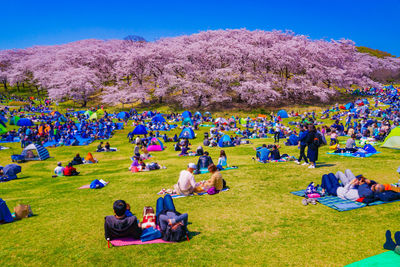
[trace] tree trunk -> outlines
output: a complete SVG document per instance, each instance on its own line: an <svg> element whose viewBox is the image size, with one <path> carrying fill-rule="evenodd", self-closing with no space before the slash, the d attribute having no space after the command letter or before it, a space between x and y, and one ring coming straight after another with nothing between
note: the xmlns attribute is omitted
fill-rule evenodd
<svg viewBox="0 0 400 267"><path fill-rule="evenodd" d="M198 100L198 103L197 108L200 108L201 107L202 101L203 96L200 96Z"/></svg>
<svg viewBox="0 0 400 267"><path fill-rule="evenodd" d="M82 109L84 106L85 108L87 104L87 100L83 100L82 107L81 105Z"/></svg>
<svg viewBox="0 0 400 267"><path fill-rule="evenodd" d="M40 95L40 93L39 86L34 86L36 87L38 98Z"/></svg>
<svg viewBox="0 0 400 267"><path fill-rule="evenodd" d="M163 103L163 97L161 95L159 98L159 102L158 100L159 104L161 104Z"/></svg>
<svg viewBox="0 0 400 267"><path fill-rule="evenodd" d="M19 86L19 82L16 83L17 91L18 93L20 90Z"/></svg>
<svg viewBox="0 0 400 267"><path fill-rule="evenodd" d="M8 92L8 89L6 81L2 81L5 91L6 92Z"/></svg>

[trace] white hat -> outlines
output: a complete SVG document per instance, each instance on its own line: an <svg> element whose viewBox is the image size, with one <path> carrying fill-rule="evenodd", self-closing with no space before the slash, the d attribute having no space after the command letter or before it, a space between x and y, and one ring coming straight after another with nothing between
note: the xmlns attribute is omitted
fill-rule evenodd
<svg viewBox="0 0 400 267"><path fill-rule="evenodd" d="M189 163L188 166L188 168L195 169L197 168L196 164L192 163Z"/></svg>

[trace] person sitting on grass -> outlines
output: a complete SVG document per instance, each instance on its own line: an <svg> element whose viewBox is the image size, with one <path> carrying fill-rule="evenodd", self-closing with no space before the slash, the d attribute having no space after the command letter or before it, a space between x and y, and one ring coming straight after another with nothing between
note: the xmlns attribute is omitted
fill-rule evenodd
<svg viewBox="0 0 400 267"><path fill-rule="evenodd" d="M106 142L104 149L105 152L110 152L111 150L109 142Z"/></svg>
<svg viewBox="0 0 400 267"><path fill-rule="evenodd" d="M217 167L213 164L209 165L208 170L211 174L211 178L207 181L201 182L196 186L195 191L197 193L206 192L211 195L219 193L223 188L223 181L222 176Z"/></svg>
<svg viewBox="0 0 400 267"><path fill-rule="evenodd" d="M210 157L208 152L206 150L203 155L199 157L197 165L197 170L195 171L199 173L201 170L202 169L207 169L209 165L213 164L212 158Z"/></svg>
<svg viewBox="0 0 400 267"><path fill-rule="evenodd" d="M101 143L97 146L97 148L96 152L103 152L104 150L103 146L103 142L99 142Z"/></svg>
<svg viewBox="0 0 400 267"><path fill-rule="evenodd" d="M353 134L352 133L351 138L349 138L346 142L346 146L345 148L346 152L350 152L353 153L357 152L356 144L355 142L356 136L357 135Z"/></svg>
<svg viewBox="0 0 400 267"><path fill-rule="evenodd" d="M202 156L204 153L203 147L200 145L197 147L196 154L195 156Z"/></svg>
<svg viewBox="0 0 400 267"><path fill-rule="evenodd" d="M268 162L270 151L267 147L266 144L263 144L262 147L257 149L255 148L253 149L257 151L256 156L257 160L264 163Z"/></svg>
<svg viewBox="0 0 400 267"><path fill-rule="evenodd" d="M174 189L175 193L182 195L188 196L194 192L196 186L196 182L193 173L196 168L197 168L196 164L192 163L189 163L188 166L187 170L184 170L180 172L180 176L178 180L178 183L174 185Z"/></svg>
<svg viewBox="0 0 400 267"><path fill-rule="evenodd" d="M63 176L63 172L65 168L63 167L61 162L59 162L58 161L57 166L54 170L55 175L53 177Z"/></svg>
<svg viewBox="0 0 400 267"><path fill-rule="evenodd" d="M71 165L78 165L83 164L83 161L79 153L73 158L73 159L71 163L73 164Z"/></svg>
<svg viewBox="0 0 400 267"><path fill-rule="evenodd" d="M188 154L188 147L187 146L183 146L181 150L181 154L180 152L179 156L187 156Z"/></svg>
<svg viewBox="0 0 400 267"><path fill-rule="evenodd" d="M79 172L77 172L76 168L73 167L72 163L70 163L67 165L68 166L64 168L63 173L64 176L75 176L79 174Z"/></svg>
<svg viewBox="0 0 400 267"><path fill-rule="evenodd" d="M88 152L88 154L85 158L85 162L88 163L98 163L98 160L97 159L93 157L92 153Z"/></svg>
<svg viewBox="0 0 400 267"><path fill-rule="evenodd" d="M227 157L225 151L223 150L220 151L220 156L218 160L217 166L218 170L222 170L224 167L228 167L227 161Z"/></svg>
<svg viewBox="0 0 400 267"><path fill-rule="evenodd" d="M134 239L140 239L142 232L140 224L138 220L130 211L130 206L123 200L116 200L113 205L114 215L108 216L105 217L104 229L105 229L105 240L111 240L124 237L130 237Z"/></svg>

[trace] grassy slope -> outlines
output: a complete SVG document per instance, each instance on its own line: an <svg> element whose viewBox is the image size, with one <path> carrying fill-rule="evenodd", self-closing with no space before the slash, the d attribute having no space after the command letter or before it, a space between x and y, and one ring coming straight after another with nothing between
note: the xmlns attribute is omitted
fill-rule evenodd
<svg viewBox="0 0 400 267"><path fill-rule="evenodd" d="M68 162L78 151L82 155L94 150L97 143L83 147L50 148L51 159L41 162L22 163L23 171L18 180L0 184L0 195L11 209L19 203L30 204L37 216L10 224L0 226L1 245L0 265L82 265L117 266L121 263L140 265L163 265L167 262L177 265L239 265L299 266L337 266L347 264L383 252L384 233L387 229L396 230L400 215L392 212L398 209L398 203L383 205L345 212L338 212L322 205L303 207L300 198L288 193L306 187L310 181L320 182L322 174L350 168L357 174L362 173L366 176L384 182L397 181L398 150L379 149L384 152L368 159L345 158L326 155L327 147L322 148L320 160L325 166L312 170L296 165L292 162L263 164L255 163L250 158L255 155L251 145L226 149L229 164L241 167L236 171L227 171L222 173L232 190L213 196L192 197L177 199L175 205L179 211L189 213L190 231L198 233L190 242L169 245L161 244L107 249L103 234L103 217L112 214L112 202L117 199L124 199L129 202L140 219L143 206L155 205L158 191L162 188L172 186L177 180L179 173L188 162L196 160L191 157L178 157L169 143L165 152L155 153L155 161L167 166L167 170L134 174L128 173L133 146L127 143L126 135L133 127L128 127L111 138L111 145L120 148L116 153L94 153L100 164L78 166L81 176L52 179L51 175L57 161ZM76 190L80 186L96 178L102 178L111 182L108 186L100 190ZM11 150L0 151L0 161L2 165L10 163ZM281 152L297 156L298 148L282 147ZM191 143L194 149L201 141L206 127L196 133L200 136ZM208 148L214 160L218 157L219 148ZM271 143L272 139L254 141L254 146L266 142ZM196 176L197 180L208 179L207 175ZM14 152L21 152L17 144L13 144Z"/></svg>

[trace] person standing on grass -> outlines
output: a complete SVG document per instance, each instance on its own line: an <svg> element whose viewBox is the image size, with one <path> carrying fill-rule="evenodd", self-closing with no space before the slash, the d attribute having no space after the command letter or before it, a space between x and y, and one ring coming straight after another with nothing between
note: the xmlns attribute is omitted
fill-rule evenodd
<svg viewBox="0 0 400 267"><path fill-rule="evenodd" d="M309 163L307 157L305 153L305 150L307 146L307 144L306 142L308 133L307 126L305 125L303 125L299 134L299 139L298 146L300 150L300 152L299 159L294 162L299 165L301 162L303 158L305 162L301 165L308 165Z"/></svg>
<svg viewBox="0 0 400 267"><path fill-rule="evenodd" d="M280 121L276 122L274 131L275 129L274 134L274 143L279 143L281 128L281 126L279 122Z"/></svg>
<svg viewBox="0 0 400 267"><path fill-rule="evenodd" d="M306 142L308 147L307 156L311 164L308 168L312 169L316 167L316 162L318 159L318 150L322 140L321 139L317 132L315 125L309 125L308 129L308 133L306 138Z"/></svg>

